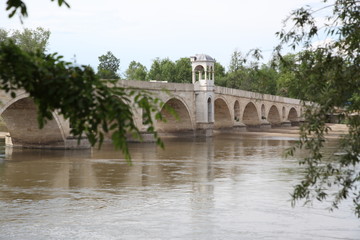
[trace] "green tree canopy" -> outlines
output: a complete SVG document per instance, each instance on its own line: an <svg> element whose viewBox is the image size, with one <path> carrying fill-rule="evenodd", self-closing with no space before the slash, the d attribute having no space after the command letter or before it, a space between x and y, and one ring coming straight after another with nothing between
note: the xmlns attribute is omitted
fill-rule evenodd
<svg viewBox="0 0 360 240"><path fill-rule="evenodd" d="M97 73L100 78L107 79L116 79L120 78L117 72L118 72L120 65L120 59L116 58L111 51L108 51L107 53L98 57L99 61L98 69L98 73Z"/></svg>
<svg viewBox="0 0 360 240"><path fill-rule="evenodd" d="M277 33L280 39L280 44L276 49L277 56L282 59L281 49L285 46L289 46L296 50L301 50L296 59L298 67L294 69L295 78L298 82L301 90L300 97L305 100L309 100L317 104L312 108L308 108L305 113L306 122L301 129L301 137L296 147L307 149L310 154L300 163L305 165L306 169L304 178L295 188L293 195L293 202L303 199L307 201L314 199L322 201L326 199L332 201L332 208L336 208L343 199L352 198L356 215L360 218L360 193L359 189L360 175L359 167L360 155L360 30L360 0L338 0L330 2L323 0L323 6L316 10L306 7L295 10L287 20L283 29ZM325 124L326 120L326 115L334 112L337 107L343 110L342 116L346 121L350 131L342 140L338 147L337 151L343 153L338 156L332 156L328 159L324 159L322 150L329 127ZM322 17L318 18L318 13L327 14L325 25ZM319 39L323 40L319 45ZM291 153L296 149L291 149Z"/></svg>
<svg viewBox="0 0 360 240"><path fill-rule="evenodd" d="M176 68L174 79L173 81L179 83L191 83L192 81L192 70L190 58L181 58L175 62L175 70Z"/></svg>
<svg viewBox="0 0 360 240"><path fill-rule="evenodd" d="M235 88L250 91L263 93L270 94L276 94L277 89L277 85L278 73L274 67L270 64L261 64L259 61L262 57L259 50L255 49L244 54L237 50L235 50L231 56L229 71L222 76L220 76L221 81L216 79L217 83L221 83L219 84L230 88Z"/></svg>
<svg viewBox="0 0 360 240"><path fill-rule="evenodd" d="M145 66L140 63L135 61L131 61L128 68L125 72L125 78L129 80L142 80L142 81L146 80L147 74L147 70Z"/></svg>
<svg viewBox="0 0 360 240"><path fill-rule="evenodd" d="M238 71L241 67L243 67L246 62L246 56L241 52L236 49L233 53L232 53L230 62L229 67L229 72L234 72Z"/></svg>
<svg viewBox="0 0 360 240"><path fill-rule="evenodd" d="M214 66L215 74L215 84L221 86L226 86L225 77L226 76L225 67L220 64L219 62L215 62Z"/></svg>
<svg viewBox="0 0 360 240"><path fill-rule="evenodd" d="M250 72L251 76L253 80L252 87L252 91L253 91L266 94L270 94L275 95L277 91L277 85L278 73L274 68L269 65L265 64L262 64L260 68L252 68Z"/></svg>
<svg viewBox="0 0 360 240"><path fill-rule="evenodd" d="M45 52L49 43L50 31L44 29L40 27L33 29L26 28L22 31L17 30L13 31L9 31L4 29L0 29L0 41L6 41L11 40L18 46L23 50L28 52L32 51L36 51Z"/></svg>
<svg viewBox="0 0 360 240"><path fill-rule="evenodd" d="M167 58L163 59L156 58L153 62L150 69L148 74L148 78L151 80L155 80L173 82L175 81L176 69L175 63L171 61L171 60Z"/></svg>
<svg viewBox="0 0 360 240"><path fill-rule="evenodd" d="M296 55L294 54L286 54L284 57L283 55L280 61L280 59L275 57L271 62L272 66L274 66L274 67L278 73L278 75L276 83L276 94L282 96L294 98L299 99L299 93L301 90L301 86L299 85L294 73L295 69L299 67L296 63Z"/></svg>
<svg viewBox="0 0 360 240"><path fill-rule="evenodd" d="M0 42L6 41L9 37L8 38L9 32L7 30L0 28Z"/></svg>
<svg viewBox="0 0 360 240"><path fill-rule="evenodd" d="M148 76L149 80L161 80L162 76L161 75L162 71L161 70L161 60L158 58L156 58L153 62L148 73Z"/></svg>

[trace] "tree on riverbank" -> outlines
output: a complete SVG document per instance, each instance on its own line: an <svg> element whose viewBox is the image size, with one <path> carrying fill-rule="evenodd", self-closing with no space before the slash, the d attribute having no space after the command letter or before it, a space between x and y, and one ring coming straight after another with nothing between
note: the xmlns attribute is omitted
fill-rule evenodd
<svg viewBox="0 0 360 240"><path fill-rule="evenodd" d="M107 53L98 57L99 61L98 70L97 75L102 79L119 79L120 77L118 73L117 73L120 67L120 59L119 59L116 57L114 55L111 51L108 51Z"/></svg>
<svg viewBox="0 0 360 240"><path fill-rule="evenodd" d="M151 80L155 80L173 82L174 80L175 75L176 71L175 67L175 63L168 58L163 59L157 58L153 61L153 62L148 73L148 79Z"/></svg>
<svg viewBox="0 0 360 240"><path fill-rule="evenodd" d="M262 57L259 50L255 49L245 54L237 50L232 53L228 71L224 72L223 76L219 76L220 80L215 79L216 82L221 86L249 91L275 95L277 91L277 81L279 73L270 63L266 64L260 63L259 61Z"/></svg>
<svg viewBox="0 0 360 240"><path fill-rule="evenodd" d="M304 179L295 188L292 196L294 203L300 200L310 201L314 199L321 201L332 200L332 208L336 208L343 199L349 198L353 200L355 214L360 218L360 173L359 169L360 155L360 39L360 0L338 0L331 2L323 0L323 6L316 10L306 7L293 11L282 30L276 34L280 37L280 44L276 49L277 56L285 65L287 62L281 53L283 46L289 46L296 50L301 49L301 53L297 55L296 60L299 67L294 69L293 73L300 91L299 97L317 103L316 108L307 108L305 115L306 122L301 128L301 137L296 147L302 149L309 150L309 155L300 163L306 167ZM349 128L349 132L342 140L337 151L343 153L338 156L332 156L330 160L324 158L322 152L325 136L329 129L325 124L326 120L326 114L333 113L336 108L341 108L343 112L342 117L346 122ZM320 12L324 12L328 15L324 17L317 16ZM288 152L292 155L295 147ZM319 44L319 38L324 40Z"/></svg>
<svg viewBox="0 0 360 240"><path fill-rule="evenodd" d="M130 80L138 80L145 81L147 76L147 70L145 66L140 63L135 61L131 61L128 68L125 72L125 79Z"/></svg>
<svg viewBox="0 0 360 240"><path fill-rule="evenodd" d="M0 29L0 42L7 41L11 40L12 41L24 51L31 52L37 52L35 51L45 52L49 43L50 31L44 29L40 27L33 29L26 28L22 31L17 30L13 31L9 31L4 29Z"/></svg>

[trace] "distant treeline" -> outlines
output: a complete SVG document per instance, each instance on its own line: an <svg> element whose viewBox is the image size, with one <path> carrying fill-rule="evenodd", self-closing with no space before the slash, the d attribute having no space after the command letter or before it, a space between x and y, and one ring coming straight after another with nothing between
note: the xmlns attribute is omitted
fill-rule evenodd
<svg viewBox="0 0 360 240"><path fill-rule="evenodd" d="M227 87L262 93L295 98L299 97L299 91L293 71L296 67L296 55L287 55L282 57L282 61L275 58L266 64L260 63L260 58L257 52L249 54L243 54L236 50L231 56L230 64L227 69L218 62L215 62L215 84L219 86ZM138 62L134 61L131 62L121 78L132 80L138 80L145 81L154 80L181 83L192 83L192 72L191 63L189 58L181 58L175 61L165 58L164 59L156 58L153 62L149 70L145 66Z"/></svg>

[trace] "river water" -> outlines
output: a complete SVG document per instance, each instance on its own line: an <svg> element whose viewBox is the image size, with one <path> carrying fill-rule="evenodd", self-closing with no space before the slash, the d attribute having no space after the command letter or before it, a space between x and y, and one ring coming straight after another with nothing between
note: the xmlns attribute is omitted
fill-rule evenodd
<svg viewBox="0 0 360 240"><path fill-rule="evenodd" d="M130 167L122 158L120 153L113 150L110 145L106 145L101 149L69 151L22 150L2 147L2 156L0 162L0 239L37 239L227 239L360 239L360 222L353 214L350 202L345 202L338 211L328 212L325 205L319 204L304 207L300 205L292 209L289 199L292 186L300 180L302 171L295 158L286 159L282 157L282 153L295 139L284 137L245 134L225 134L209 139L166 139L164 151L152 143L130 144L134 164Z"/></svg>

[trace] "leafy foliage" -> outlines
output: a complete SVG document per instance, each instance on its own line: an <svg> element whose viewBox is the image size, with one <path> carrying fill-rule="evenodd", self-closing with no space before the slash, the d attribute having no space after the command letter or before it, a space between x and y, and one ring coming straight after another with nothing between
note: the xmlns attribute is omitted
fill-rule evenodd
<svg viewBox="0 0 360 240"><path fill-rule="evenodd" d="M181 58L175 62L175 69L176 69L174 82L183 83L191 83L192 81L192 71L191 62L189 58Z"/></svg>
<svg viewBox="0 0 360 240"><path fill-rule="evenodd" d="M163 59L157 58L153 61L150 70L148 74L148 80L155 80L172 82L181 83L191 83L192 79L192 75L191 62L189 58L181 58L174 62L167 58Z"/></svg>
<svg viewBox="0 0 360 240"><path fill-rule="evenodd" d="M8 38L9 32L7 30L0 28L0 42L6 41L9 37Z"/></svg>
<svg viewBox="0 0 360 240"><path fill-rule="evenodd" d="M22 31L17 30L15 31L8 31L4 29L0 29L0 42L5 41L11 40L18 46L23 50L28 52L32 51L34 52L36 51L45 52L49 42L50 32L49 30L46 30L40 27L33 29L26 28Z"/></svg>
<svg viewBox="0 0 360 240"><path fill-rule="evenodd" d="M173 82L176 71L175 67L175 63L171 61L171 60L167 58L163 59L156 58L153 62L150 69L148 74L148 78L151 80L155 80Z"/></svg>
<svg viewBox="0 0 360 240"><path fill-rule="evenodd" d="M105 79L116 79L120 78L117 72L119 70L120 64L120 59L116 58L111 51L108 51L106 54L99 56L98 75L100 78Z"/></svg>
<svg viewBox="0 0 360 240"><path fill-rule="evenodd" d="M104 139L104 134L110 133L115 147L122 150L126 159L130 161L130 155L126 141L129 134L136 138L142 138L133 120L133 114L131 110L133 107L142 109L144 121L148 127L147 132L153 134L158 144L164 146L154 129L152 116L155 115L155 120L164 120L158 111L162 103L147 92L135 89L127 89L116 85L115 80L100 79L89 66L74 66L68 62L62 61L62 57L56 54L45 54L43 50L47 47L45 43L43 48L22 48L18 41L9 39L8 32L0 30L0 87L14 97L19 89L25 90L33 99L38 108L38 118L39 126L43 127L49 119L52 119L52 112L56 111L70 121L71 133L80 139L84 134L93 146L98 143L100 147ZM5 3L9 12L9 17L13 17L20 9L20 18L28 15L25 3L20 0L9 0ZM57 0L59 6L69 6L65 0Z"/></svg>
<svg viewBox="0 0 360 240"><path fill-rule="evenodd" d="M244 54L237 50L234 50L233 54L232 52L229 68L229 72L235 72L242 68L247 61L247 55L249 54L244 55Z"/></svg>
<svg viewBox="0 0 360 240"><path fill-rule="evenodd" d="M138 62L134 61L131 61L128 68L125 72L125 78L129 80L142 80L142 81L146 80L147 72L147 70L145 66Z"/></svg>
<svg viewBox="0 0 360 240"><path fill-rule="evenodd" d="M278 73L278 76L276 82L277 86L276 87L276 94L282 96L298 99L302 98L298 95L302 93L302 89L299 82L295 77L295 70L299 67L296 61L296 54L286 54L285 56L281 56L281 58L273 58L272 64Z"/></svg>
<svg viewBox="0 0 360 240"><path fill-rule="evenodd" d="M231 56L231 59L228 72L223 74L219 76L220 80L214 79L219 85L231 88L235 88L244 90L257 92L269 94L276 94L277 88L277 81L279 74L274 67L270 64L260 64L259 61L262 57L259 50L255 49L245 54L244 54L237 50L235 50Z"/></svg>
<svg viewBox="0 0 360 240"><path fill-rule="evenodd" d="M215 84L221 86L225 86L226 82L225 81L226 72L225 71L225 67L220 64L219 62L215 62L214 66L215 74Z"/></svg>
<svg viewBox="0 0 360 240"><path fill-rule="evenodd" d="M313 107L306 109L305 116L307 123L302 126L300 139L297 145L298 148L306 148L310 155L301 162L306 168L304 180L296 186L292 196L294 203L302 199L309 201L315 198L320 201L327 199L332 199L332 209L337 207L343 199L352 198L356 215L360 218L360 192L358 187L360 179L359 163L360 159L360 97L360 9L360 0L336 0L331 4L327 1L323 1L324 6L316 11L309 8L302 8L294 11L285 23L283 30L277 33L281 41L277 49L277 56L281 59L281 51L284 46L289 46L294 49L302 49L296 60L298 67L294 69L294 77L298 80L299 97L316 103ZM347 121L349 132L342 140L338 150L342 154L338 157L332 157L329 162L325 160L322 151L328 129L325 116L332 113L337 109L341 109L343 118ZM328 15L325 20L319 19L316 14L324 10ZM320 45L317 41L324 36L324 40ZM295 148L289 151L294 153Z"/></svg>
<svg viewBox="0 0 360 240"><path fill-rule="evenodd" d="M159 144L162 144L153 127L152 114L157 111L160 102L149 94L145 92L133 89L127 89L117 86L115 81L100 79L89 66L74 67L71 63L62 61L60 56L56 54L45 54L39 51L35 52L25 52L12 42L0 42L0 81L2 89L14 96L17 89L25 89L34 100L38 108L38 119L40 127L44 126L48 120L52 118L52 112L56 111L70 121L71 133L80 138L83 134L87 137L92 145L103 142L105 132L111 134L115 147L122 150L126 158L130 159L126 140L129 133L135 138L142 139L133 120L132 107L143 109L143 116L149 127L147 131L155 136ZM161 115L156 114L156 119L161 119Z"/></svg>
<svg viewBox="0 0 360 240"><path fill-rule="evenodd" d="M20 9L19 17L20 15L20 19L22 19L22 17L27 17L28 15L28 13L26 5L23 0L7 0L6 5L6 10L11 12L8 14L9 18L12 18ZM70 5L64 0L57 0L59 6L66 5L64 6L70 7ZM56 0L52 0L50 1L54 1Z"/></svg>

